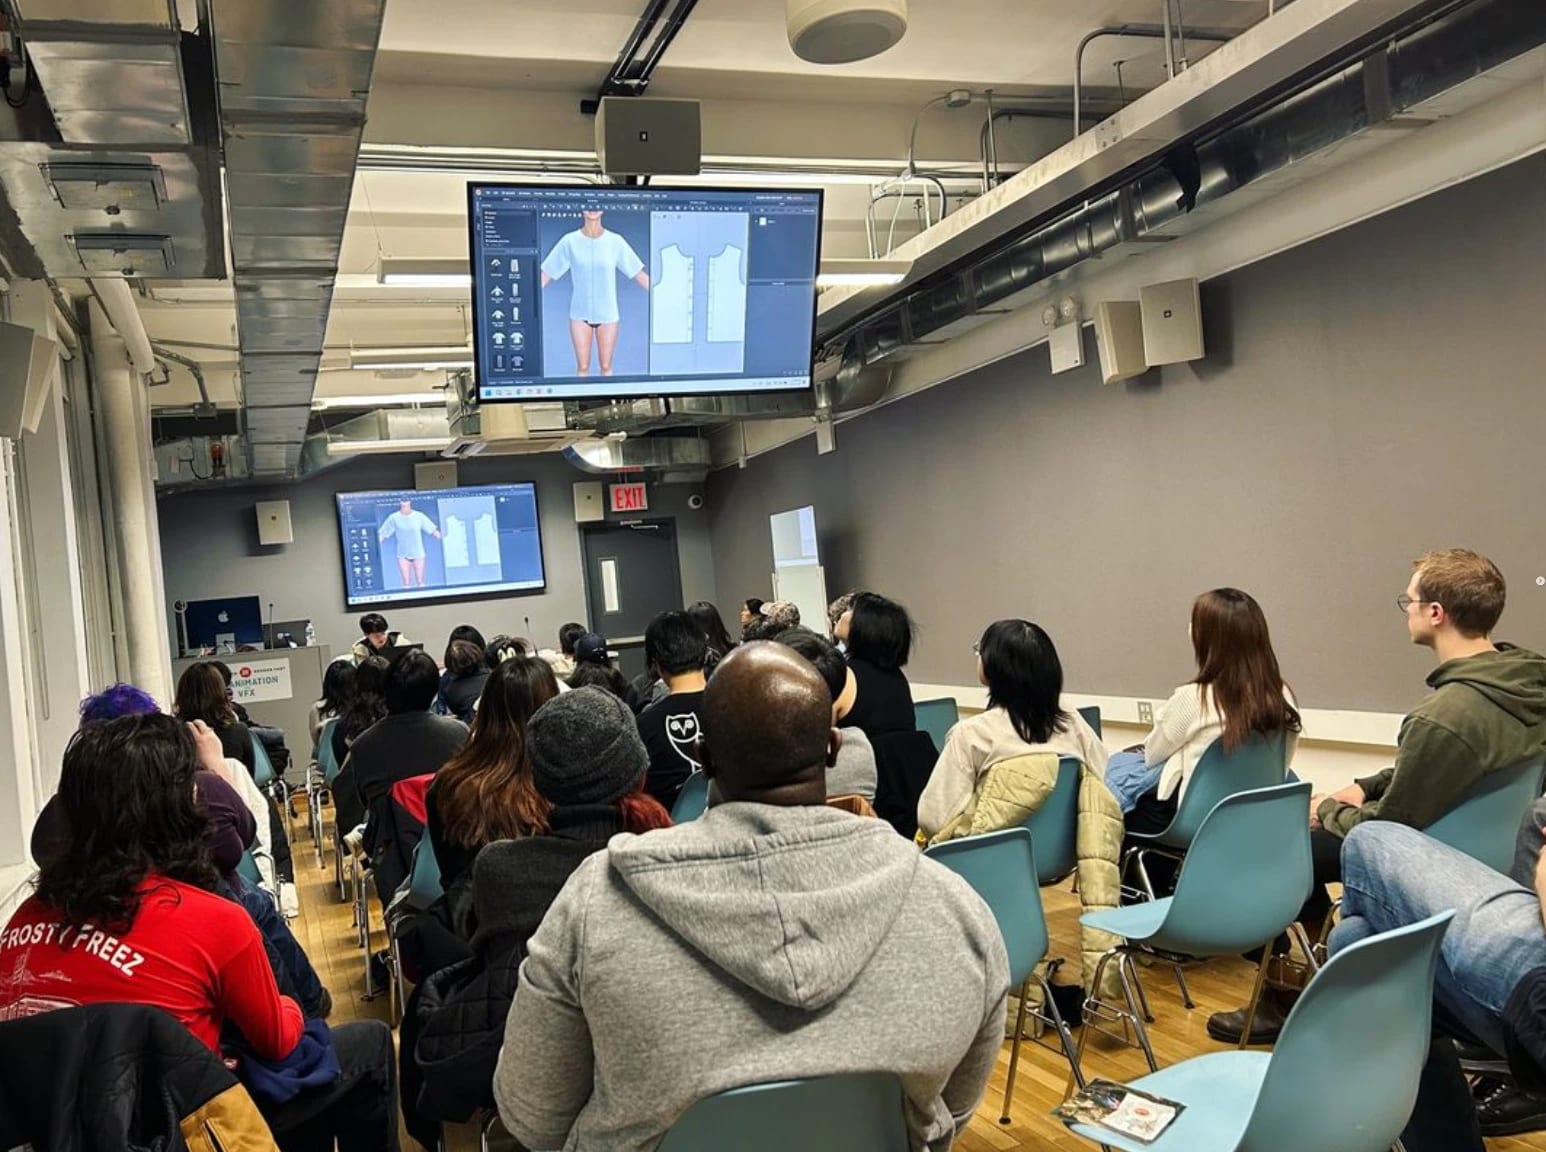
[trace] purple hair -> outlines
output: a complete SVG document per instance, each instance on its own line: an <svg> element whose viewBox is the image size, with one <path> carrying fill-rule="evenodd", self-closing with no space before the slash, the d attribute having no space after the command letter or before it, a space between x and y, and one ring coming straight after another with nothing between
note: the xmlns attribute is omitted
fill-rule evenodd
<svg viewBox="0 0 1546 1152"><path fill-rule="evenodd" d="M87 696L80 704L80 726L95 722L115 719L128 716L159 713L159 706L151 695L138 687L125 683L116 683L97 693Z"/></svg>

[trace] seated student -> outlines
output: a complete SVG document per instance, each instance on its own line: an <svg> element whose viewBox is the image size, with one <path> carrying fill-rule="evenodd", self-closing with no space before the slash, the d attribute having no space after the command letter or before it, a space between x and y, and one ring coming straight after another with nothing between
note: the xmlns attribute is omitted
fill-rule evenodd
<svg viewBox="0 0 1546 1152"><path fill-rule="evenodd" d="M837 632L839 623L851 608L856 592L850 591L840 596L829 603L827 610L827 635L841 651L846 647L845 642L839 639Z"/></svg>
<svg viewBox="0 0 1546 1152"><path fill-rule="evenodd" d="M771 640L781 633L801 625L801 619L798 607L791 602L781 600L764 602L761 606L758 619L743 629L743 641Z"/></svg>
<svg viewBox="0 0 1546 1152"><path fill-rule="evenodd" d="M881 1069L901 1076L913 1146L944 1152L974 1114L1002 1044L1008 976L1003 942L989 909L964 881L876 822L825 807L825 776L836 749L828 688L808 661L778 644L743 645L725 659L705 695L706 767L725 799L696 822L640 836L620 836L579 864L532 938L507 1026L493 1089L505 1127L528 1148L605 1148L626 1152L651 1148L692 1103L726 1089L765 1081Z"/></svg>
<svg viewBox="0 0 1546 1152"><path fill-rule="evenodd" d="M872 740L883 733L916 731L916 720L910 686L902 670L908 662L916 628L903 605L875 593L857 592L849 609L839 620L837 638L846 645L846 653L856 681L856 696L843 727L863 729Z"/></svg>
<svg viewBox="0 0 1546 1152"><path fill-rule="evenodd" d="M1448 909L1457 911L1445 934L1435 979L1436 1027L1478 1042L1495 1058L1505 1056L1521 1089L1487 1092L1477 1109L1447 1042L1437 1039L1403 1143L1410 1152L1484 1152L1483 1135L1515 1134L1546 1126L1546 1001L1546 858L1540 853L1546 802L1538 802L1521 829L1521 846L1510 877L1499 874L1474 859L1402 825L1385 821L1360 824L1346 836L1342 859L1342 919L1330 937L1329 950L1334 953L1371 935L1406 926Z"/></svg>
<svg viewBox="0 0 1546 1152"><path fill-rule="evenodd" d="M209 662L221 676L228 700L237 720L247 728L254 739L263 744L276 771L283 772L288 764L289 754L285 741L285 734L282 729L255 721L249 714L244 705L235 699L233 685L233 674L229 664L217 659Z"/></svg>
<svg viewBox="0 0 1546 1152"><path fill-rule="evenodd" d="M764 603L762 599L753 597L744 600L739 610L738 618L742 631L744 641L746 629L759 621L761 617L761 609Z"/></svg>
<svg viewBox="0 0 1546 1152"><path fill-rule="evenodd" d="M597 633L587 633L576 641L574 646L575 670L564 688L583 686L575 683L576 677L619 695L635 714L643 710L647 702L616 667L606 639ZM606 673L603 680L587 674L598 669Z"/></svg>
<svg viewBox="0 0 1546 1152"><path fill-rule="evenodd" d="M238 719L227 691L226 683L212 662L201 661L188 666L179 677L176 690L175 713L184 722L202 721L219 737L225 756L240 761L250 775L256 770L251 731Z"/></svg>
<svg viewBox="0 0 1546 1152"><path fill-rule="evenodd" d="M1073 757L1103 778L1108 751L1079 713L1061 709L1063 674L1056 648L1044 630L1030 621L1014 619L991 623L976 645L979 681L988 689L988 709L955 724L918 803L918 829L921 836L931 839L974 806L977 793L992 767L1006 760L1043 751Z"/></svg>
<svg viewBox="0 0 1546 1152"><path fill-rule="evenodd" d="M668 812L642 792L648 758L630 712L621 700L597 688L583 688L551 700L535 713L527 729L532 782L547 807L546 826L536 834L492 843L478 855L472 874L477 927L473 961L432 977L415 999L422 1021L415 1019L402 1043L417 1059L402 1064L402 1095L411 1133L433 1148L437 1120L466 1120L477 1108L494 1106L492 1083L507 1016L527 944L576 867L620 832L639 833L671 826ZM422 1022L415 1041L412 1028Z"/></svg>
<svg viewBox="0 0 1546 1152"><path fill-rule="evenodd" d="M389 630L386 618L378 613L367 613L360 618L359 627L363 637L353 645L352 654L357 664L374 655L381 655L386 649L413 643L401 633Z"/></svg>
<svg viewBox="0 0 1546 1152"><path fill-rule="evenodd" d="M730 637L717 608L713 603L704 600L696 602L685 610L705 634L708 644L707 666L710 676L714 666L736 646L736 642Z"/></svg>
<svg viewBox="0 0 1546 1152"><path fill-rule="evenodd" d="M638 717L638 729L651 758L645 791L669 810L681 787L691 773L700 767L697 748L702 731L700 716L706 683L705 668L707 641L703 633L684 611L661 613L650 622L645 633L645 660L667 687L667 695L645 708Z"/></svg>
<svg viewBox="0 0 1546 1152"><path fill-rule="evenodd" d="M220 894L232 898L246 910L264 936L269 959L281 989L301 1003L307 1017L326 1018L331 1012L331 997L268 893L255 889L238 875L236 869L247 849L258 844L258 818L268 810L261 805L255 814L232 781L253 787L241 765L224 757L218 737L200 720L189 725L199 761L194 782L196 797L207 816L206 839L212 861L221 877ZM120 683L85 698L80 705L80 727L127 716L161 714L155 699L134 685ZM33 860L40 867L53 864L67 853L71 834L58 794L48 800L34 824L30 847Z"/></svg>
<svg viewBox="0 0 1546 1152"><path fill-rule="evenodd" d="M489 674L484 649L470 640L454 639L449 643L444 656L445 669L441 676L434 708L437 714L452 716L470 725Z"/></svg>
<svg viewBox="0 0 1546 1152"><path fill-rule="evenodd" d="M308 728L311 740L313 760L317 758L322 730L328 720L338 718L342 713L351 692L356 669L351 657L338 657L332 661L324 672L321 697L312 705L308 717Z"/></svg>
<svg viewBox="0 0 1546 1152"><path fill-rule="evenodd" d="M188 727L164 715L137 715L85 725L65 753L58 798L71 835L64 855L41 864L34 891L0 932L0 1018L13 1018L65 1007L113 1001L148 1004L168 1012L217 1054L223 1025L230 1022L256 1059L277 1063L292 1056L303 1035L300 1007L278 992L258 930L239 906L214 894L218 879L205 840L207 821L194 796L197 755ZM342 1075L303 1089L287 1104L274 1105L257 1098L281 1149L304 1152L323 1146L361 1152L397 1148L394 1064L390 1031L378 1021L342 1025L330 1035ZM314 1024L306 1033L320 1044L328 1044L326 1027Z"/></svg>
<svg viewBox="0 0 1546 1152"><path fill-rule="evenodd" d="M854 696L854 677L842 655L830 641L805 628L794 628L778 634L776 642L792 649L811 663L822 677L833 699L833 725L838 727L852 704ZM840 741L833 765L828 769L826 785L828 797L856 795L872 802L876 793L877 771L873 747L862 730L851 728L840 731Z"/></svg>
<svg viewBox="0 0 1546 1152"><path fill-rule="evenodd" d="M1439 663L1426 679L1433 692L1401 723L1395 766L1329 796L1311 797L1311 843L1316 885L1298 918L1314 935L1331 909L1323 884L1340 881L1343 837L1364 820L1383 820L1423 829L1456 806L1477 781L1489 772L1514 765L1546 749L1546 659L1526 649L1492 642L1491 633L1504 609L1506 588L1502 574L1490 560L1468 549L1432 551L1417 559L1406 592L1396 599L1413 643L1431 648ZM1285 998L1269 986L1262 998L1252 1030L1252 1043L1267 1043L1276 1037L1288 1005ZM1211 1037L1228 1042L1238 1042L1244 1010L1212 1016L1207 1026Z"/></svg>
<svg viewBox="0 0 1546 1152"><path fill-rule="evenodd" d="M348 759L352 742L387 714L383 690L392 665L384 657L370 656L358 665L351 691L332 736L334 756L340 767L331 789L335 810L335 834L340 844L346 834L365 821L365 809L354 783L354 767Z"/></svg>
<svg viewBox="0 0 1546 1152"><path fill-rule="evenodd" d="M435 772L466 743L468 727L459 720L430 712L438 687L439 673L432 659L419 650L401 656L388 668L383 693L386 715L355 737L348 753L358 799L365 809L389 792L394 782L414 776Z"/></svg>
<svg viewBox="0 0 1546 1152"><path fill-rule="evenodd" d="M527 746L527 724L535 712L558 694L557 683L547 662L523 655L504 662L489 674L483 701L473 720L469 739L441 766L427 794L427 829L441 873L442 886L448 891L469 879L474 858L490 842L533 835L546 830L546 805L534 788Z"/></svg>
<svg viewBox="0 0 1546 1152"><path fill-rule="evenodd" d="M550 664L556 677L561 681L566 680L575 670L575 643L590 631L584 625L576 622L570 622L561 626L558 633L559 647L557 652L550 649L543 650L537 654Z"/></svg>
<svg viewBox="0 0 1546 1152"><path fill-rule="evenodd" d="M848 611L840 618L837 633L843 643L854 678L854 698L841 723L842 730L863 730L873 747L877 765L876 813L909 840L917 831L918 802L940 754L930 734L918 730L910 685L902 670L909 658L916 628L903 605L875 593L857 592Z"/></svg>
<svg viewBox="0 0 1546 1152"><path fill-rule="evenodd" d="M1152 730L1143 745L1144 771L1155 783L1140 793L1126 817L1127 830L1149 834L1161 833L1169 826L1198 762L1212 745L1221 741L1226 752L1242 745L1251 734L1284 735L1286 764L1292 762L1301 726L1291 690L1281 676L1264 614L1255 599L1239 589L1222 588L1203 593L1194 601L1189 628L1197 670L1195 679L1179 687L1156 711Z"/></svg>
<svg viewBox="0 0 1546 1152"><path fill-rule="evenodd" d="M500 634L492 638L485 649L485 662L490 671L504 661L519 656L532 655L534 651L533 645L526 638Z"/></svg>

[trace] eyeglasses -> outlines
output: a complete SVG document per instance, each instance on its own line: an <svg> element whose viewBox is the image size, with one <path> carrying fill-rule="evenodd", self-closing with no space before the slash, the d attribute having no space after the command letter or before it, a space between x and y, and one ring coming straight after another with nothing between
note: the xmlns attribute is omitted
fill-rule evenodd
<svg viewBox="0 0 1546 1152"><path fill-rule="evenodd" d="M1411 605L1416 604L1423 604L1438 603L1438 601L1418 599L1403 595L1397 597L1396 601L1398 608L1405 614Z"/></svg>

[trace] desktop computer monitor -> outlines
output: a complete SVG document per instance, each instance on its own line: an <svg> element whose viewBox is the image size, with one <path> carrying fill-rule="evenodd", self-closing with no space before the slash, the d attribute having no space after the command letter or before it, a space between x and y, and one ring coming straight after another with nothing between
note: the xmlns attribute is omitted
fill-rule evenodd
<svg viewBox="0 0 1546 1152"><path fill-rule="evenodd" d="M184 648L188 653L209 650L218 653L234 652L244 647L261 648L265 641L260 598L256 595L189 601L184 612Z"/></svg>

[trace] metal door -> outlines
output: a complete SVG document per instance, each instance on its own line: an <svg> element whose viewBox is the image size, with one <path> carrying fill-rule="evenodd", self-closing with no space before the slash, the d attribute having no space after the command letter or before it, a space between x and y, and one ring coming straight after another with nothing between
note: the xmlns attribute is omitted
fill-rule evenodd
<svg viewBox="0 0 1546 1152"><path fill-rule="evenodd" d="M586 576L588 623L607 638L610 647L619 652L619 667L631 678L644 670L643 635L649 621L662 612L684 608L673 519L585 525L582 529L582 547Z"/></svg>

